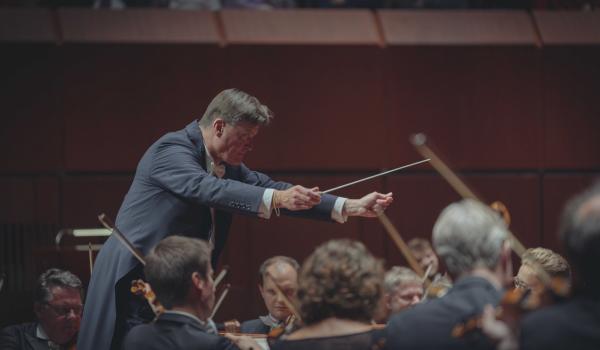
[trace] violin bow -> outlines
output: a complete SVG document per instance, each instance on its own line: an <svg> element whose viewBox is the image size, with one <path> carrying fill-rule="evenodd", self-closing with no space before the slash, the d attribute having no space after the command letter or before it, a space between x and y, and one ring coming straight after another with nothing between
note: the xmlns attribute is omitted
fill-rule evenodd
<svg viewBox="0 0 600 350"><path fill-rule="evenodd" d="M103 213L98 216L99 221L101 222L104 227L112 231L112 234L116 236L119 241L124 244L124 245L134 256L141 264L145 266L146 264L145 260L142 253L136 248L133 245L120 231L114 224L110 218L105 214Z"/></svg>
<svg viewBox="0 0 600 350"><path fill-rule="evenodd" d="M418 152L425 157L430 158L433 167L449 184L459 195L466 199L472 199L484 203L486 203L478 197L458 176L454 171L435 154L427 144L427 135L420 133L412 136L410 140ZM507 227L508 236L513 250L517 255L520 258L526 249L523 245Z"/></svg>
<svg viewBox="0 0 600 350"><path fill-rule="evenodd" d="M425 272L419 264L406 243L398 231L384 212L380 211L381 212L377 212L377 216L381 223L384 227L389 236L395 244L405 258L412 269L423 279L423 283L427 286L431 283L427 276Z"/></svg>
<svg viewBox="0 0 600 350"><path fill-rule="evenodd" d="M93 268L93 257L92 246L91 242L88 242L88 257L89 261L90 279L92 274Z"/></svg>
<svg viewBox="0 0 600 350"><path fill-rule="evenodd" d="M275 290L278 295L283 301L286 306L296 318L298 320L302 323L302 319L296 308L282 290L273 277L269 272L265 272L265 277L270 279L272 282L275 288Z"/></svg>
<svg viewBox="0 0 600 350"><path fill-rule="evenodd" d="M410 137L410 141L419 153L424 157L429 158L433 167L449 184L459 195L466 199L472 199L484 203L458 176L453 170L440 159L427 144L427 136L421 132ZM552 283L552 279L548 273L538 264L532 260L532 266L536 272L541 282L546 286L550 288L559 295L566 295L565 287L559 286L555 288ZM507 226L508 238L511 244L511 248L520 259L526 249L524 246L516 237ZM497 205L495 201L491 206L494 210L505 208L503 204ZM503 220L510 222L510 215L503 214Z"/></svg>
<svg viewBox="0 0 600 350"><path fill-rule="evenodd" d="M228 293L230 289L231 285L229 284L228 283L225 287L225 288L218 299L215 305L209 318L212 319L213 319L220 307Z"/></svg>
<svg viewBox="0 0 600 350"><path fill-rule="evenodd" d="M214 286L216 289L219 284L224 278L228 272L229 267L225 265L217 276L214 281Z"/></svg>

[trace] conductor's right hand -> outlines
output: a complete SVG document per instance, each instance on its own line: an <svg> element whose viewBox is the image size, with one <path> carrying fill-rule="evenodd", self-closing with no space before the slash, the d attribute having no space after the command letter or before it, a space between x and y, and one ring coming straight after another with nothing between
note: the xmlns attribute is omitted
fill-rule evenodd
<svg viewBox="0 0 600 350"><path fill-rule="evenodd" d="M320 203L321 198L318 186L310 189L302 186L296 185L283 191L275 190L274 193L272 202L274 208L283 208L294 211L309 209Z"/></svg>

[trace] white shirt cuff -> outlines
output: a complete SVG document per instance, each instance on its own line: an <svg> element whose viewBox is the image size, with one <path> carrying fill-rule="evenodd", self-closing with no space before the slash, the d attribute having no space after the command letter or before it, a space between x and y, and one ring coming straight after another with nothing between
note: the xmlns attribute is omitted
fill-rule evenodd
<svg viewBox="0 0 600 350"><path fill-rule="evenodd" d="M343 210L345 202L348 199L343 197L338 197L335 202L333 209L331 213L331 218L335 221L339 223L344 223L347 221L348 217L347 215L343 215Z"/></svg>
<svg viewBox="0 0 600 350"><path fill-rule="evenodd" d="M269 219L271 217L272 207L272 202L274 191L275 190L271 188L267 188L263 193L263 195L261 203L259 208L259 212L258 216L261 218L265 219Z"/></svg>

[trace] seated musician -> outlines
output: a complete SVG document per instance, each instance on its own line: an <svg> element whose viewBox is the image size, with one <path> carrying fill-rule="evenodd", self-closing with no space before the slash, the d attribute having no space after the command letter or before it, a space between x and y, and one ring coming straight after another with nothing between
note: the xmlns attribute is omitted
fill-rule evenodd
<svg viewBox="0 0 600 350"><path fill-rule="evenodd" d="M134 327L127 335L122 346L123 350L134 349L225 349L236 348L228 339L215 335L216 331L208 321L215 301L214 291L213 272L210 262L211 252L207 243L203 240L180 236L169 236L158 243L146 257L145 275L159 302L164 306L165 310L154 322Z"/></svg>
<svg viewBox="0 0 600 350"><path fill-rule="evenodd" d="M385 323L392 315L415 305L421 301L424 291L422 279L410 268L398 266L394 266L385 274L383 288L382 313L376 318L378 322Z"/></svg>
<svg viewBox="0 0 600 350"><path fill-rule="evenodd" d="M68 271L52 268L41 274L34 289L34 311L37 318L37 322L21 324L7 327L0 332L0 349L38 350L47 349L67 349L75 343L81 320L82 306L82 284L79 278Z"/></svg>
<svg viewBox="0 0 600 350"><path fill-rule="evenodd" d="M446 273L441 273L439 270L439 259L428 240L421 238L415 238L410 240L407 244L411 252L423 270L425 272L429 271L427 277L431 279L431 285L425 292L424 298L435 298L442 297L452 286L452 282Z"/></svg>
<svg viewBox="0 0 600 350"><path fill-rule="evenodd" d="M241 324L241 333L268 334L273 328L282 327L286 327L293 324L289 319L291 312L275 289L274 282L289 299L294 302L296 298L296 294L298 286L298 275L299 265L297 261L289 257L281 256L275 256L264 261L259 270L259 283L258 287L269 314L265 316L261 316L257 319L246 321Z"/></svg>
<svg viewBox="0 0 600 350"><path fill-rule="evenodd" d="M521 350L538 349L550 350L555 349L600 349L600 276L597 271L600 264L600 182L590 189L572 199L567 205L563 213L560 229L560 237L568 257L576 273L573 279L573 297L566 302L543 308L528 315L523 319L521 331Z"/></svg>
<svg viewBox="0 0 600 350"><path fill-rule="evenodd" d="M387 345L392 349L480 349L493 348L494 344L478 331L472 332L461 338L455 338L450 334L456 325L482 313L484 306L488 304L497 305L500 301L504 285L510 285L512 281L512 267L510 246L507 240L508 232L502 219L487 206L472 200L464 200L452 204L445 208L436 221L433 231L433 242L436 252L443 260L456 282L444 297L420 304L393 316L388 324L388 334Z"/></svg>
<svg viewBox="0 0 600 350"><path fill-rule="evenodd" d="M376 349L383 343L384 330L374 330L370 324L382 293L383 271L382 263L371 254L361 242L345 239L328 241L319 246L305 261L300 272L298 295L300 306L300 313L304 326L273 345L272 350L308 349L312 350L325 349L363 349L367 350Z"/></svg>
<svg viewBox="0 0 600 350"><path fill-rule="evenodd" d="M551 277L559 277L563 278L570 283L570 275L571 275L569 263L560 255L549 249L540 247L527 249L521 257L521 265L517 274L514 279L516 288L527 289L531 290L531 292L537 299L541 297L545 288L537 276L533 264L540 267Z"/></svg>

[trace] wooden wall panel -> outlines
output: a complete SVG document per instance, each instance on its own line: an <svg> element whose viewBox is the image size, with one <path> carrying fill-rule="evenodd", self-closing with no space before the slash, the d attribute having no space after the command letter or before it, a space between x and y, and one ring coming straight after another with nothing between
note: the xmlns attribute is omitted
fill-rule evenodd
<svg viewBox="0 0 600 350"><path fill-rule="evenodd" d="M523 11L500 10L488 11L466 10L462 11L430 10L425 11L419 10L379 10L377 12L382 24L383 33L387 44L394 45L527 45L531 46L535 44L536 40L534 29L528 14Z"/></svg>
<svg viewBox="0 0 600 350"><path fill-rule="evenodd" d="M446 206L462 199L440 176L433 174L417 175L393 176L388 179L389 190L393 192L396 199L394 205L388 210L388 215L406 241L416 237L421 237L431 240L433 227L439 215ZM540 185L538 175L533 174L513 174L468 175L462 177L468 186L484 200L491 202L498 200L505 204L512 216L512 222L511 229L523 244L528 247L539 246L541 242L540 231L541 204L540 199ZM401 264L407 265L405 261L391 241L387 246L388 265Z"/></svg>
<svg viewBox="0 0 600 350"><path fill-rule="evenodd" d="M262 131L256 142L255 149L248 157L248 164L255 168L274 170L318 170L325 171L356 170L371 170L389 166L383 162L385 143L383 136L386 126L384 122L383 92L381 62L381 50L376 48L356 47L290 47L264 47L232 46L227 48L230 86L235 86L256 96L275 112L275 118L271 126Z"/></svg>
<svg viewBox="0 0 600 350"><path fill-rule="evenodd" d="M377 45L380 40L377 32L374 15L370 11L353 9L323 11L312 9L261 11L249 11L243 10L222 10L222 17L227 43L236 44L281 44L288 45L292 44L311 45L317 44L338 45Z"/></svg>
<svg viewBox="0 0 600 350"><path fill-rule="evenodd" d="M93 9L63 8L58 10L58 15L60 22L64 41L71 43L160 43L210 43L215 44L220 41L218 34L216 20L214 12L204 11L167 11L157 8L141 8L116 11L108 9Z"/></svg>
<svg viewBox="0 0 600 350"><path fill-rule="evenodd" d="M42 176L38 177L4 177L0 178L0 197L4 199L0 202L0 223L19 223L54 224L58 223L59 215L59 201L60 195L59 190L58 179L50 176Z"/></svg>
<svg viewBox="0 0 600 350"><path fill-rule="evenodd" d="M35 220L34 216L35 196L32 180L28 178L14 178L2 178L0 182L0 195L3 199L0 203L0 222L8 223L31 222Z"/></svg>
<svg viewBox="0 0 600 350"><path fill-rule="evenodd" d="M388 108L386 149L389 163L400 164L416 159L416 154L408 140L409 135L418 132L424 132L430 136L434 145L441 149L455 167L474 169L538 168L541 162L542 128L539 52L528 48L470 47L453 48L445 47L414 48L389 47L386 57L386 100Z"/></svg>
<svg viewBox="0 0 600 350"><path fill-rule="evenodd" d="M58 31L53 19L53 12L47 9L37 8L32 8L4 7L0 9L0 42L19 42L56 43L59 41Z"/></svg>
<svg viewBox="0 0 600 350"><path fill-rule="evenodd" d="M562 246L558 237L560 218L567 201L590 186L596 181L600 180L600 172L584 174L550 174L543 177L543 232L544 232L542 244L543 246L559 252L564 253Z"/></svg>
<svg viewBox="0 0 600 350"><path fill-rule="evenodd" d="M237 13L254 18L245 23L225 22L231 44L218 49L212 21L197 23L199 13L151 12L150 23L166 20L165 31L139 27L142 12L118 12L113 23L107 12L61 12L66 45L56 46L38 31L37 43L27 43L29 32L15 27L19 44L0 37L3 54L0 58L0 114L4 128L0 129L0 193L5 200L0 206L0 223L59 224L63 227L96 227L99 212L115 216L131 181L136 164L148 146L167 131L178 130L202 115L211 98L224 88L237 87L255 95L276 112L274 124L262 131L246 164L280 178L323 189L420 159L406 138L412 133L424 130L453 167L465 171L468 182L488 200L502 199L512 212L514 229L526 246L544 245L556 249L557 218L564 201L598 175L600 156L597 92L600 76L598 47L563 39L544 22L541 31L547 46L537 50L524 13L491 12L470 22L456 13L400 13L400 23L383 22L389 47L377 48L370 23L373 15L364 11L340 13L341 22L322 21L334 12L308 18L305 13L290 20L299 26L266 35L269 23L286 22L288 17L271 17L274 13ZM320 243L333 237L351 237L361 240L389 265L405 263L376 220L353 219L343 225L278 218L267 221L239 216L234 223L222 264L230 264L231 295L217 319L253 318L265 311L256 289L258 265L268 256L285 253L302 260ZM396 199L388 214L405 238L428 236L441 209L459 197L427 165L340 192L344 195L359 196L372 190L393 191ZM61 254L40 243L35 265L38 270L55 264L76 270L86 280L86 254ZM37 23L33 16L20 24L38 29L47 24L45 19ZM27 232L32 237L57 231L49 226ZM303 38L301 26L318 22L326 27L313 26ZM360 23L350 29L348 18L358 14ZM243 33L252 23L265 26ZM581 36L589 35L587 29L573 28ZM430 16L422 23L415 22L419 16ZM79 25L88 29L80 33L74 31Z"/></svg>
<svg viewBox="0 0 600 350"><path fill-rule="evenodd" d="M63 128L62 121L57 111L56 94L57 75L55 71L56 63L57 47L45 44L1 44L2 54L0 58L0 93L2 103L0 103L0 118L2 125L0 129L0 173L49 172L62 168L62 146Z"/></svg>
<svg viewBox="0 0 600 350"><path fill-rule="evenodd" d="M66 135L65 146L66 168L71 171L133 171L145 150L161 136L167 132L182 129L193 120L201 117L213 96L227 86L224 77L225 68L222 62L222 50L206 46L110 46L70 45L64 48L64 96L63 111L66 121L65 131Z"/></svg>
<svg viewBox="0 0 600 350"><path fill-rule="evenodd" d="M600 122L600 46L584 48L564 47L545 47L543 66L544 72L544 94L543 98L544 106L544 168L583 169L600 169Z"/></svg>
<svg viewBox="0 0 600 350"><path fill-rule="evenodd" d="M533 15L544 45L596 45L600 44L600 13L593 11L534 11Z"/></svg>
<svg viewBox="0 0 600 350"><path fill-rule="evenodd" d="M39 176L34 179L33 184L35 198L34 215L36 222L44 224L53 224L57 225L60 221L60 214L61 208L60 204L61 192L59 180L56 176Z"/></svg>
<svg viewBox="0 0 600 350"><path fill-rule="evenodd" d="M62 222L63 228L85 228L102 227L97 218L100 213L105 213L114 220L116 220L116 215L134 177L126 176L98 176L87 176L69 177L64 180L62 186L63 190L62 207Z"/></svg>

